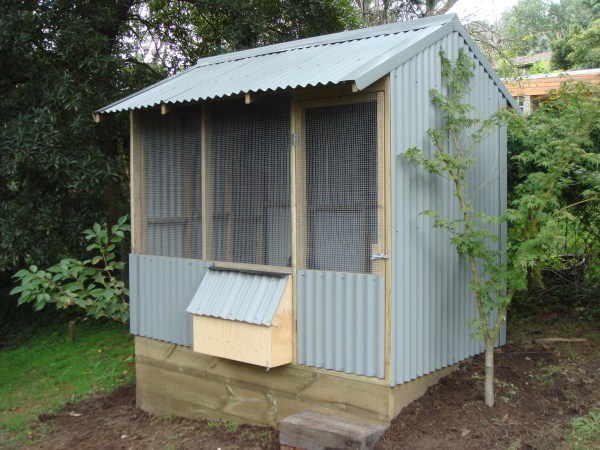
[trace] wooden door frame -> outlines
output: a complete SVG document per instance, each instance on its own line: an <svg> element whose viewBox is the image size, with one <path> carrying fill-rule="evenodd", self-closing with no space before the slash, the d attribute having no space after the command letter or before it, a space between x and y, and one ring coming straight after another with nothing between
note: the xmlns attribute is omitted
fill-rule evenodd
<svg viewBox="0 0 600 450"><path fill-rule="evenodd" d="M359 92L350 84L344 84L299 90L294 92L291 102L291 132L293 137L291 157L292 259L293 302L293 352L294 363L297 364L297 286L296 278L298 269L305 267L306 244L301 225L306 219L306 165L303 130L303 110L308 107L329 106L337 104L360 102L366 93L378 93L377 102L383 101L381 124L378 124L378 150L382 154L378 155L378 198L383 200L382 217L378 213L378 221L383 220L382 224L378 223L378 230L382 227L383 252L390 258L383 263L385 315L384 326L384 381L387 385L391 384L391 336L392 242L391 165L392 161L391 146L391 91L389 74L376 83ZM313 369L317 371L332 372L326 369ZM353 374L343 374L353 378ZM378 104L378 114L380 114L380 105ZM379 136L381 130L384 136ZM366 377L355 375L360 378Z"/></svg>

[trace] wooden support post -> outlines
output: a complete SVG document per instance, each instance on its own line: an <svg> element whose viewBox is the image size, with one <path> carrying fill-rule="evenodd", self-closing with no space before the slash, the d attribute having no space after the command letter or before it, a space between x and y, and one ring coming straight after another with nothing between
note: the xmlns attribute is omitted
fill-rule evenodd
<svg viewBox="0 0 600 450"><path fill-rule="evenodd" d="M290 105L290 129L292 137L290 156L290 197L291 219L291 253L292 287L292 347L293 351L292 355L294 364L297 364L297 304L296 289L298 264L297 260L298 250L297 244L298 234L297 211L296 207L297 187L297 168L296 159L297 147L293 137L299 132L296 128L296 103L294 94L292 94Z"/></svg>
<svg viewBox="0 0 600 450"><path fill-rule="evenodd" d="M391 107L390 103L391 99L390 80L389 75L384 78L383 103L384 101L383 122L384 129L383 162L383 200L384 224L384 232L385 236L384 243L385 252L389 258L385 263L384 289L385 301L384 369L384 375L385 379L388 383L393 384L391 378L391 366L392 312L391 308L392 300L392 264L393 260L392 243L392 200L391 177L392 164L391 133Z"/></svg>
<svg viewBox="0 0 600 450"><path fill-rule="evenodd" d="M145 251L146 221L145 179L145 160L143 140L141 139L139 131L141 125L138 111L130 111L130 175L131 209L131 243L132 253L137 254L143 254Z"/></svg>
<svg viewBox="0 0 600 450"><path fill-rule="evenodd" d="M234 184L233 169L232 165L235 157L235 150L230 143L223 151L225 160L224 167L224 204L223 206L225 221L223 232L223 238L225 245L225 254L223 258L224 261L233 261L234 255L233 251L234 241L234 219L233 198L234 194L233 192ZM232 134L233 129L232 125L228 119L224 119L223 124L226 129L226 135Z"/></svg>
<svg viewBox="0 0 600 450"><path fill-rule="evenodd" d="M94 121L97 123L98 123L104 120L104 116L100 113L97 112L93 114Z"/></svg>
<svg viewBox="0 0 600 450"><path fill-rule="evenodd" d="M371 245L373 254L387 254L386 244L385 207L385 184L387 179L387 175L385 169L385 111L384 98L385 94L379 91L376 98L377 122L377 155L376 159L377 207L377 242ZM390 264L385 260L373 260L371 263L371 270L374 275L378 275L385 276L386 267Z"/></svg>
<svg viewBox="0 0 600 450"><path fill-rule="evenodd" d="M201 189L202 203L202 260L209 261L213 259L213 235L212 231L214 218L213 219L212 167L210 141L211 113L209 104L205 103L202 105L201 126L201 154L202 158L201 167L201 179L202 185Z"/></svg>
<svg viewBox="0 0 600 450"><path fill-rule="evenodd" d="M306 178L306 155L304 117L304 109L297 103L295 102L293 117L294 123L294 133L293 137L296 141L293 146L294 173L293 214L292 218L294 227L293 231L295 247L294 250L294 261L296 270L307 268L307 225L308 221L307 214L306 191L307 193Z"/></svg>
<svg viewBox="0 0 600 450"><path fill-rule="evenodd" d="M182 195L182 214L184 222L183 245L182 254L184 258L191 258L196 257L193 252L195 245L192 241L194 233L194 219L193 214L194 206L193 202L195 197L193 191L196 185L193 178L197 168L191 163L184 163L182 166L182 174L183 178L182 183L183 192ZM174 117L171 119L184 121L191 120L193 113L190 114L183 117ZM179 154L177 157L181 157Z"/></svg>

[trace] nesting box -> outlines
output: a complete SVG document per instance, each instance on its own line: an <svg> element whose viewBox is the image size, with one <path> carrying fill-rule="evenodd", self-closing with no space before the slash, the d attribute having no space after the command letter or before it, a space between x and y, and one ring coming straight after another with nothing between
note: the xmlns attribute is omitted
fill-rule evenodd
<svg viewBox="0 0 600 450"><path fill-rule="evenodd" d="M200 353L270 368L292 363L292 297L290 276L271 273L242 272L223 269L211 268L202 281L186 312L193 314L193 350Z"/></svg>

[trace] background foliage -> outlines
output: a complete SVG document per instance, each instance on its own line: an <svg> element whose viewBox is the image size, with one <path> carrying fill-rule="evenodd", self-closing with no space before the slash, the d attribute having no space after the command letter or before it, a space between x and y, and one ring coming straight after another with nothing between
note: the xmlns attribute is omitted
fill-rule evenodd
<svg viewBox="0 0 600 450"><path fill-rule="evenodd" d="M112 226L128 209L128 121L125 115L110 116L97 125L92 122L91 113L98 108L195 63L199 57L364 26L409 19L447 12L457 0L225 0L218 2L206 0L108 0L101 2L86 0L5 0L0 3L0 287L7 284L14 272L31 265L50 266L65 258L84 260L91 257L80 231L97 222ZM496 24L474 23L471 28L492 58L509 58L552 48L555 52L554 66L562 69L598 66L598 22L600 4L594 0L521 0ZM583 204L576 209L592 208L580 222L568 222L569 228L594 230L594 208ZM514 134L512 140L521 148L533 148L536 144ZM547 114L536 121L559 121ZM123 249L114 255L118 261L127 250ZM568 191L576 192L579 185L572 185ZM541 125L532 129L543 132Z"/></svg>
<svg viewBox="0 0 600 450"><path fill-rule="evenodd" d="M552 64L545 71L558 69L562 70L592 68L600 66L598 59L600 40L597 30L597 20L600 15L600 2L595 0L524 0L519 0L517 4L502 15L497 23L490 23L483 21L475 21L468 24L468 28L490 61L494 62L501 76L515 76L519 74L515 65L517 58L553 51Z"/></svg>
<svg viewBox="0 0 600 450"><path fill-rule="evenodd" d="M93 123L91 113L98 108L194 63L201 56L357 27L361 25L358 10L347 0L311 0L289 1L263 0L214 2L206 0L175 1L153 0L143 2L131 0L109 0L101 2L86 0L7 0L0 3L0 200L0 273L5 271L4 281L17 269L33 264L43 266L67 257L81 259L87 256L81 231L95 222L106 222L111 225L128 210L127 149L128 117L109 117L98 125Z"/></svg>
<svg viewBox="0 0 600 450"><path fill-rule="evenodd" d="M592 314L600 314L600 309L597 301L600 284L600 154L600 86L582 83L565 83L560 89L550 93L550 97L530 116L513 115L509 128L509 201L514 213L509 229L510 244L513 250L522 253L524 257L542 252L545 256L545 264L529 271L529 306L552 308L551 296L565 297L568 301L561 306L568 309L588 305ZM565 286L569 292L556 291L557 286ZM512 259L517 260L520 255L513 255Z"/></svg>

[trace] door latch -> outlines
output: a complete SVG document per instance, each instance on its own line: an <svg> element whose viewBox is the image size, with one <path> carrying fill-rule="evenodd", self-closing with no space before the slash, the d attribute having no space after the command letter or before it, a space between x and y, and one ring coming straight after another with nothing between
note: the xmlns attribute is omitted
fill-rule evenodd
<svg viewBox="0 0 600 450"><path fill-rule="evenodd" d="M372 254L370 259L373 261L380 260L388 260L389 258L390 257L386 254L380 253L374 253L376 254Z"/></svg>

